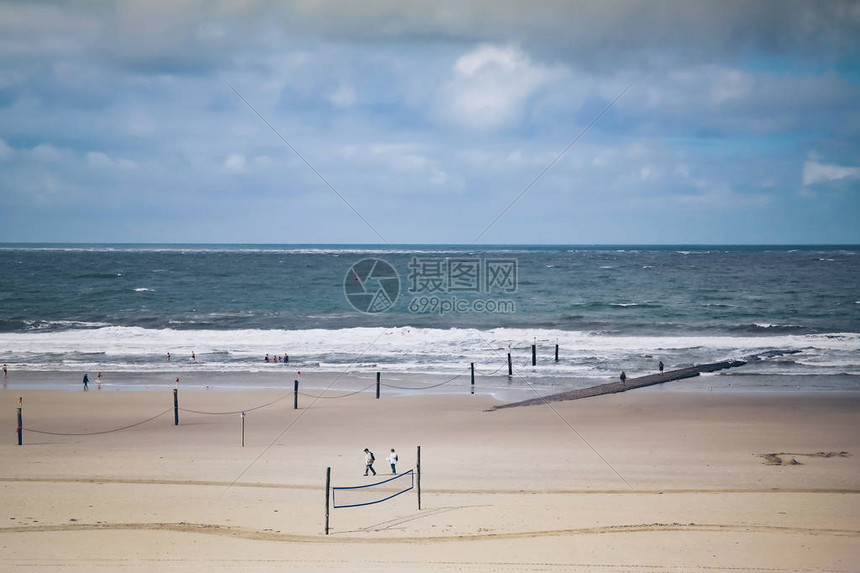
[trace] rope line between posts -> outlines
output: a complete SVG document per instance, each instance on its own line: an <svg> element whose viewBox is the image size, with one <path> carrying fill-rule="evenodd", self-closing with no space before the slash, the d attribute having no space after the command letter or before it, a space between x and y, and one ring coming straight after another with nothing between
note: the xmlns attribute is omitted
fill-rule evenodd
<svg viewBox="0 0 860 573"><path fill-rule="evenodd" d="M172 407L157 415L137 423L119 428L109 430L93 432L71 433L45 431L29 428L22 428L22 430L35 433L41 434L63 436L85 436L105 434L117 432L129 429L146 423L154 420L174 410Z"/></svg>
<svg viewBox="0 0 860 573"><path fill-rule="evenodd" d="M368 390L376 385L375 382L363 388L353 392L341 395L333 396L329 396L308 394L303 392L299 392L299 396L300 395L316 399L333 399L349 397L364 392Z"/></svg>
<svg viewBox="0 0 860 573"><path fill-rule="evenodd" d="M500 371L507 366L506 362L505 364L503 364L498 368L494 371L488 374L486 374L482 372L478 372L476 368L476 373L480 373L483 376L492 376L496 374Z"/></svg>
<svg viewBox="0 0 860 573"><path fill-rule="evenodd" d="M179 408L179 411L197 414L208 415L233 415L245 412L245 413L261 409L272 405L293 395L292 393L280 397L272 401L262 405L246 409L226 412L217 412L201 411L183 408Z"/></svg>
<svg viewBox="0 0 860 573"><path fill-rule="evenodd" d="M465 375L467 368L466 371L460 373L447 380L436 384L424 386L416 387L408 387L389 384L380 384L383 386L396 389L407 390L422 390L435 388L449 383Z"/></svg>

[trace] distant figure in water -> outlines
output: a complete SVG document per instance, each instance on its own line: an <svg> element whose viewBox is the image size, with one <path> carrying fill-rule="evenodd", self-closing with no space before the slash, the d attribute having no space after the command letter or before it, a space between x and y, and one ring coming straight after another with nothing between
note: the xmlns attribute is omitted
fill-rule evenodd
<svg viewBox="0 0 860 573"><path fill-rule="evenodd" d="M194 351L192 351L191 356L192 361L196 361L196 356Z"/></svg>
<svg viewBox="0 0 860 573"><path fill-rule="evenodd" d="M167 352L166 359L168 361L172 360L171 359L171 357L170 352Z"/></svg>
<svg viewBox="0 0 860 573"><path fill-rule="evenodd" d="M285 352L283 357L283 361L284 363L288 363L289 362L289 358L286 352Z"/></svg>
<svg viewBox="0 0 860 573"><path fill-rule="evenodd" d="M8 376L7 375L7 364L4 363L2 367L4 377Z"/></svg>
<svg viewBox="0 0 860 573"><path fill-rule="evenodd" d="M623 385L626 385L626 381L627 377L625 372L623 370L620 375L620 379Z"/></svg>
<svg viewBox="0 0 860 573"><path fill-rule="evenodd" d="M85 373L83 377L83 387L84 391L87 391L88 389L88 375Z"/></svg>
<svg viewBox="0 0 860 573"><path fill-rule="evenodd" d="M265 356L264 361L267 363L271 362L270 361L269 355L268 352Z"/></svg>
<svg viewBox="0 0 860 573"><path fill-rule="evenodd" d="M659 373L662 374L664 370L664 365L662 361L663 360L660 360L658 365Z"/></svg>
<svg viewBox="0 0 860 573"><path fill-rule="evenodd" d="M178 377L177 376L175 383L176 387L177 385L177 388L180 382L180 378Z"/></svg>

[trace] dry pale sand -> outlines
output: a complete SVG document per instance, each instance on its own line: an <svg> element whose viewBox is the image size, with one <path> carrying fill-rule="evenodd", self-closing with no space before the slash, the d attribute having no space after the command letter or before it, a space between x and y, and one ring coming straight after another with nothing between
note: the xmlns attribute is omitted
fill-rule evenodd
<svg viewBox="0 0 860 573"><path fill-rule="evenodd" d="M306 396L294 411L291 393L180 391L181 408L209 412L248 411L242 448L240 414L209 415L182 411L179 427L173 424L172 392L0 392L8 433L0 448L0 570L5 571L402 571L860 571L860 396L823 394L735 394L681 393L656 389L544 406L484 412L493 403L490 397L465 395L374 398L372 393L313 402ZM400 451L402 471L414 465L417 445L422 451L423 510L413 490L379 505L331 511L331 535L324 536L324 468L331 466L333 486L365 484L362 448L375 450L380 478L386 474L385 455L391 446ZM24 396L24 446L16 446L14 424L17 395ZM123 427L163 413L162 417L123 431L79 436L42 434L30 430L81 434ZM284 395L282 401L251 411Z"/></svg>

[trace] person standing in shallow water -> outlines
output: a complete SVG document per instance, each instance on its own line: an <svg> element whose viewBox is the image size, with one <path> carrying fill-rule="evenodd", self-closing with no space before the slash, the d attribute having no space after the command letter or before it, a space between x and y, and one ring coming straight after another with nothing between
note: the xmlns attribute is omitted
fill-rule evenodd
<svg viewBox="0 0 860 573"><path fill-rule="evenodd" d="M660 360L658 365L659 373L662 374L664 370L664 365L662 361L663 360Z"/></svg>
<svg viewBox="0 0 860 573"><path fill-rule="evenodd" d="M626 385L626 381L627 377L625 372L623 371L622 371L619 377L623 385Z"/></svg>

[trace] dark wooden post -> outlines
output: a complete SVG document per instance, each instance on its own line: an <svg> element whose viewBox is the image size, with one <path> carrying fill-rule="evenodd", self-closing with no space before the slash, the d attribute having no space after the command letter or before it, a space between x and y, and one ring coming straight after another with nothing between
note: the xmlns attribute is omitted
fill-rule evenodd
<svg viewBox="0 0 860 573"><path fill-rule="evenodd" d="M178 396L178 389L175 388L173 391L174 403L175 425L179 425L179 419Z"/></svg>
<svg viewBox="0 0 860 573"><path fill-rule="evenodd" d="M421 507L421 446L417 446L417 462L416 466L417 480L417 488L418 508L420 511Z"/></svg>
<svg viewBox="0 0 860 573"><path fill-rule="evenodd" d="M509 351L507 355L508 367L508 375L512 377L512 361L511 354Z"/></svg>
<svg viewBox="0 0 860 573"><path fill-rule="evenodd" d="M555 346L555 362L558 362L559 360L559 346L557 343Z"/></svg>
<svg viewBox="0 0 860 573"><path fill-rule="evenodd" d="M241 447L245 447L245 419L246 415L244 411L241 414Z"/></svg>
<svg viewBox="0 0 860 573"><path fill-rule="evenodd" d="M328 535L329 533L329 526L330 504L330 488L331 468L327 467L326 471L325 502L325 534Z"/></svg>
<svg viewBox="0 0 860 573"><path fill-rule="evenodd" d="M471 363L471 394L474 395L475 391L475 367L474 363Z"/></svg>
<svg viewBox="0 0 860 573"><path fill-rule="evenodd" d="M532 347L532 365L535 366L536 364L536 344L533 344Z"/></svg>
<svg viewBox="0 0 860 573"><path fill-rule="evenodd" d="M23 427L22 418L22 397L18 397L17 418L17 443L19 446L22 445L22 431Z"/></svg>
<svg viewBox="0 0 860 573"><path fill-rule="evenodd" d="M294 409L298 409L298 398L299 380L297 379L295 380L294 381Z"/></svg>
<svg viewBox="0 0 860 573"><path fill-rule="evenodd" d="M381 373L377 371L376 376L376 399L380 399L380 383Z"/></svg>

